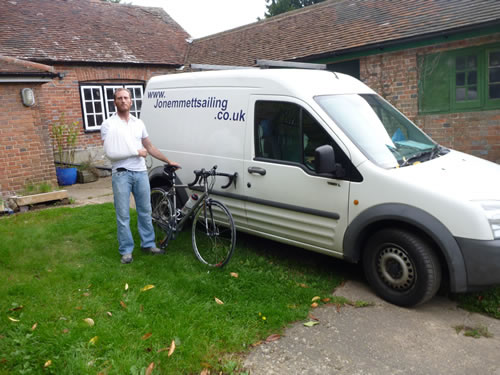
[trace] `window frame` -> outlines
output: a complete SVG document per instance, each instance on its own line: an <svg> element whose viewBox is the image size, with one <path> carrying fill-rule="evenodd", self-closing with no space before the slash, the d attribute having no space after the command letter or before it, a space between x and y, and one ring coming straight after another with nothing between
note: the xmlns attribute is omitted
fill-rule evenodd
<svg viewBox="0 0 500 375"><path fill-rule="evenodd" d="M339 167L341 164L344 169L345 175L332 177L339 180L362 182L363 178L351 162L349 154L342 143L330 134L322 123L309 108L302 103L296 102L283 97L277 97L275 98L256 98L253 104L253 146L253 160L261 162L293 166L301 168L307 174L314 176L325 177L317 173L314 168L306 164L304 157L304 116L308 116L321 130L328 139L327 144L331 144L335 151L336 160ZM259 156L257 151L259 147L259 125L265 117L257 113L258 105L259 102L291 104L299 108L300 120L299 126L301 146L300 144L301 154L301 162L287 160L280 158L274 158Z"/></svg>
<svg viewBox="0 0 500 375"><path fill-rule="evenodd" d="M101 124L97 124L96 119L98 115L103 115L103 121L115 114L116 110L113 97L108 97L108 89L112 89L114 93L119 88L128 88L132 93L132 106L130 112L135 117L140 118L140 114L142 109L142 103L144 99L144 82L130 83L98 83L87 82L79 84L80 98L84 128L84 131L87 133L100 131L102 122ZM85 89L99 89L101 98L99 102L96 100L92 97L91 101L85 99ZM94 113L88 113L86 104L90 102L95 103L100 102L101 104L102 112L98 113L94 111ZM93 114L95 125L90 125L88 120ZM140 98L134 96L139 89ZM108 105L113 102L113 107L110 111ZM138 107L138 102L140 102L140 110ZM95 104L93 104L94 109L95 111Z"/></svg>
<svg viewBox="0 0 500 375"><path fill-rule="evenodd" d="M485 81L485 90L484 88L485 96L485 108L490 109L500 109L500 98L493 99L489 98L489 56L490 52L496 52L500 53L500 44L486 48L485 55L486 62L485 63L485 72L486 76Z"/></svg>
<svg viewBox="0 0 500 375"><path fill-rule="evenodd" d="M429 114L450 113L457 113L467 111L480 111L500 109L500 99L489 99L489 54L492 52L500 52L500 43L495 43L486 45L450 50L439 52L437 54L441 55L439 64L443 64L451 60L449 65L447 77L448 81L439 83L429 77L423 76L419 78L419 114L425 115ZM477 59L477 100L471 100L457 101L456 94L457 85L456 78L457 71L456 62L457 57L466 56L470 56L475 55ZM429 90L434 91L442 89L447 90L449 101L445 108L433 108L425 105L426 92ZM427 64L432 64L431 60L435 58L436 53L427 53L419 63L419 68L422 73L425 72Z"/></svg>

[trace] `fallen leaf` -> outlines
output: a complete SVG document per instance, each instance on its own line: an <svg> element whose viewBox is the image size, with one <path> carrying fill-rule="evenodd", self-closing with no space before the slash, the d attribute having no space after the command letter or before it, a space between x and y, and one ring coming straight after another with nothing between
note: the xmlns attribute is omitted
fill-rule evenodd
<svg viewBox="0 0 500 375"><path fill-rule="evenodd" d="M272 342L277 340L280 339L281 335L277 334L273 334L269 336L268 336L265 341L268 342Z"/></svg>
<svg viewBox="0 0 500 375"><path fill-rule="evenodd" d="M152 333L146 333L143 337L142 335L142 340L146 340L152 336Z"/></svg>
<svg viewBox="0 0 500 375"><path fill-rule="evenodd" d="M209 375L210 373L209 369L208 368L204 368L201 372L200 375Z"/></svg>
<svg viewBox="0 0 500 375"><path fill-rule="evenodd" d="M94 326L94 324L95 324L93 319L91 318L85 318L84 321L90 326Z"/></svg>
<svg viewBox="0 0 500 375"><path fill-rule="evenodd" d="M322 302L327 303L332 299L328 298L324 298L323 297Z"/></svg>
<svg viewBox="0 0 500 375"><path fill-rule="evenodd" d="M231 271L230 275L235 278L238 278L239 277L238 273L232 272Z"/></svg>
<svg viewBox="0 0 500 375"><path fill-rule="evenodd" d="M112 317L112 313L108 311L107 314L109 317Z"/></svg>
<svg viewBox="0 0 500 375"><path fill-rule="evenodd" d="M19 322L20 320L10 317L7 318L13 322Z"/></svg>
<svg viewBox="0 0 500 375"><path fill-rule="evenodd" d="M95 344L98 340L98 336L94 336L96 337L91 338L89 341L90 344L95 345Z"/></svg>
<svg viewBox="0 0 500 375"><path fill-rule="evenodd" d="M262 344L263 344L264 341L260 340L256 342L251 344L252 347L256 347Z"/></svg>
<svg viewBox="0 0 500 375"><path fill-rule="evenodd" d="M87 297L91 295L90 294L89 292L84 292L86 293L82 293L84 294L82 295Z"/></svg>
<svg viewBox="0 0 500 375"><path fill-rule="evenodd" d="M310 321L306 323L304 323L304 326L311 327L320 323L316 321Z"/></svg>
<svg viewBox="0 0 500 375"><path fill-rule="evenodd" d="M82 307L80 306L75 307L76 310L82 310Z"/></svg>
<svg viewBox="0 0 500 375"><path fill-rule="evenodd" d="M53 361L49 360L45 362L44 367L45 368L49 367L50 365L51 367L52 362Z"/></svg>
<svg viewBox="0 0 500 375"><path fill-rule="evenodd" d="M173 353L174 352L176 347L175 344L175 340L172 340L172 342L168 353L168 357L170 357Z"/></svg>
<svg viewBox="0 0 500 375"><path fill-rule="evenodd" d="M141 303L140 308L140 312L143 312L144 311L144 307Z"/></svg>
<svg viewBox="0 0 500 375"><path fill-rule="evenodd" d="M129 286L128 283L126 283L124 289L127 290L128 290Z"/></svg>
<svg viewBox="0 0 500 375"><path fill-rule="evenodd" d="M122 301L120 301L120 305L125 309L127 309L127 305Z"/></svg>
<svg viewBox="0 0 500 375"><path fill-rule="evenodd" d="M225 303L223 302L219 299L217 297L213 297L215 298L215 302L218 304L222 305Z"/></svg>
<svg viewBox="0 0 500 375"><path fill-rule="evenodd" d="M320 298L319 296L314 296L316 297L313 297L311 301L314 302L321 299Z"/></svg>
<svg viewBox="0 0 500 375"><path fill-rule="evenodd" d="M65 330L64 328L62 332L66 334L67 333L69 332L69 329L65 328Z"/></svg>
<svg viewBox="0 0 500 375"><path fill-rule="evenodd" d="M151 375L153 371L155 365L153 361L147 368L145 374L146 375Z"/></svg>
<svg viewBox="0 0 500 375"><path fill-rule="evenodd" d="M37 324L39 323L35 323L32 327L31 330L33 331L37 328Z"/></svg>
<svg viewBox="0 0 500 375"><path fill-rule="evenodd" d="M308 315L310 319L317 321L319 321L319 319L312 314L310 312Z"/></svg>
<svg viewBox="0 0 500 375"><path fill-rule="evenodd" d="M315 302L311 304L311 307L314 308L318 307L318 303Z"/></svg>
<svg viewBox="0 0 500 375"><path fill-rule="evenodd" d="M298 285L303 288L307 288L309 287L305 284L303 283L301 283L299 284Z"/></svg>
<svg viewBox="0 0 500 375"><path fill-rule="evenodd" d="M163 352L168 350L171 348L167 347L166 348L162 348L157 350L157 353Z"/></svg>
<svg viewBox="0 0 500 375"><path fill-rule="evenodd" d="M140 291L143 292L151 289L155 287L154 285L147 285L143 287L143 289L142 287Z"/></svg>
<svg viewBox="0 0 500 375"><path fill-rule="evenodd" d="M20 305L22 306L19 306L9 309L9 311L16 311L20 310L24 308L24 306Z"/></svg>

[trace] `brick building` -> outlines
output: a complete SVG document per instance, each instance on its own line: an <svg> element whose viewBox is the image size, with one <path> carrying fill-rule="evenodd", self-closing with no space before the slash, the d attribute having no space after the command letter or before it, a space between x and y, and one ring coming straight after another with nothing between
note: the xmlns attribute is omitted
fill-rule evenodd
<svg viewBox="0 0 500 375"><path fill-rule="evenodd" d="M393 104L441 144L496 162L500 164L500 2L495 0L328 0L321 3L193 41L188 58L189 63L252 66L256 58L267 59L325 63L330 70L347 73L359 78Z"/></svg>
<svg viewBox="0 0 500 375"><path fill-rule="evenodd" d="M0 194L5 196L21 190L28 184L47 182L57 185L51 136L51 126L63 116L67 122L79 121L80 127L77 146L81 161L88 157L100 158L101 144L99 129L101 122L114 113L113 93L116 88L124 86L132 90L134 103L133 114L139 114L145 83L154 75L171 73L183 65L186 54L188 34L161 9L109 3L98 0L0 0L0 116ZM35 104L29 108L22 104L21 91L25 88L33 89Z"/></svg>
<svg viewBox="0 0 500 375"><path fill-rule="evenodd" d="M0 0L0 68L0 193L5 195L20 190L28 183L55 182L53 151L50 133L52 124L64 114L67 121L79 121L81 126L78 146L82 154L98 158L101 147L99 131L101 122L115 111L112 99L113 89L124 86L132 89L136 115L139 111L145 82L154 75L177 72L181 66L191 63L250 66L258 59L267 59L326 63L329 69L350 74L361 79L397 107L441 144L500 163L500 0L331 0L190 42L187 33L161 9L109 3L98 0ZM21 91L32 87L36 101L35 106L27 107L21 103Z"/></svg>

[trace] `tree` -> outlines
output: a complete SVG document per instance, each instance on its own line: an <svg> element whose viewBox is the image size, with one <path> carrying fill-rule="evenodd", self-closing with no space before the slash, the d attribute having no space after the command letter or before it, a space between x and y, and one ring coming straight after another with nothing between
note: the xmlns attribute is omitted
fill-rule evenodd
<svg viewBox="0 0 500 375"><path fill-rule="evenodd" d="M267 13L265 13L265 17L268 18L283 13L293 10L302 8L311 5L325 1L323 0L266 0Z"/></svg>

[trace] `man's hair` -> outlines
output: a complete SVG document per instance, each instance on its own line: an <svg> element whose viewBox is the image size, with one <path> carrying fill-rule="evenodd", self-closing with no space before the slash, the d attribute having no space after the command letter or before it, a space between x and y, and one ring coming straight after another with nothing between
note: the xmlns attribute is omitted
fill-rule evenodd
<svg viewBox="0 0 500 375"><path fill-rule="evenodd" d="M121 88L116 89L114 93L114 98L116 101L116 96L118 92L123 91L127 91L129 94L129 98L132 98L132 95L130 90L126 88L121 87Z"/></svg>

